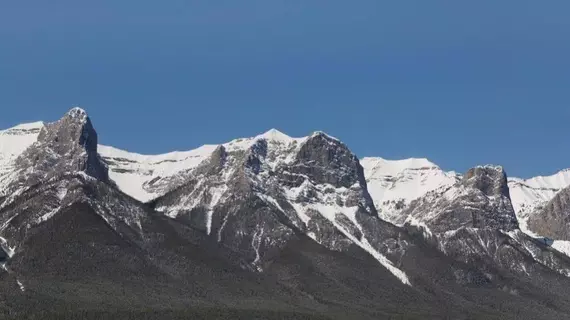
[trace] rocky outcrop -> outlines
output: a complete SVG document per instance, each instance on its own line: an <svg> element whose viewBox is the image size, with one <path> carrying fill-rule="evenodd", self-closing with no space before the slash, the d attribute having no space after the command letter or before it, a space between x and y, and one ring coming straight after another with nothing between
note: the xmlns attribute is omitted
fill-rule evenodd
<svg viewBox="0 0 570 320"><path fill-rule="evenodd" d="M329 186L333 189L343 188L350 191L346 198L346 203L341 204L350 207L358 206L361 211L377 217L376 209L368 192L363 170L357 157L340 141L321 132L317 132L307 139L300 148L297 154L296 159L292 164L281 166L278 171L282 182L287 185L294 187L299 187L304 183L309 182L315 185Z"/></svg>
<svg viewBox="0 0 570 320"><path fill-rule="evenodd" d="M509 177L509 188L513 204L521 229L526 232L530 231L528 227L528 220L533 216L541 212L544 207L559 192L570 185L570 169L564 169L552 175L546 176L539 176L527 179Z"/></svg>
<svg viewBox="0 0 570 320"><path fill-rule="evenodd" d="M553 199L549 201L546 205L530 217L528 221L528 227L532 232L557 240L570 240L570 188L566 188L556 194Z"/></svg>
<svg viewBox="0 0 570 320"><path fill-rule="evenodd" d="M290 166L289 171L294 174L299 174L309 176L315 183L322 184L328 184L339 187L344 187L348 188L357 183L358 184L364 186L365 182L363 171L358 159L343 143L321 132L317 132L304 141L297 154L295 163Z"/></svg>
<svg viewBox="0 0 570 320"><path fill-rule="evenodd" d="M404 211L404 216L411 217L425 224L434 232L443 232L458 229L462 227L479 228L488 228L509 231L518 229L518 223L511 203L507 181L506 174L502 167L494 166L481 166L469 170L458 183L450 187L446 187L430 192L425 196L411 203L410 208Z"/></svg>
<svg viewBox="0 0 570 320"><path fill-rule="evenodd" d="M115 187L108 177L108 170L97 154L97 135L86 112L79 108L73 108L59 120L41 127L36 141L19 155L15 162L15 168L6 187L10 194L0 202L0 233L7 238L8 243L16 247L27 239L29 230L37 227L56 217L64 208L80 203L90 206L106 224L118 233L140 238L142 232L141 225L147 217L147 210L141 204L125 195Z"/></svg>
<svg viewBox="0 0 570 320"><path fill-rule="evenodd" d="M100 159L97 151L98 141L97 134L86 112L79 108L72 108L61 120L48 124L42 128L35 143L23 152L16 161L18 172L18 184L32 185L41 181L48 180L58 175L74 172L82 172L100 181L108 182L108 168Z"/></svg>

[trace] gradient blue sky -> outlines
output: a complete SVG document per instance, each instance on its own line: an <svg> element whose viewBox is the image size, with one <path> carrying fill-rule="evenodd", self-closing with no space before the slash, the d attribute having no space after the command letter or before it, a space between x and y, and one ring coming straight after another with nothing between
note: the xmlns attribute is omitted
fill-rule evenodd
<svg viewBox="0 0 570 320"><path fill-rule="evenodd" d="M160 153L177 149L190 149L206 143L220 143L241 136L251 136L274 127L295 137L321 129L345 141L360 156L381 156L386 158L427 157L445 169L463 171L476 164L494 163L504 165L510 175L528 177L570 167L570 0L530 1L520 0L484 1L339 1L335 0L239 1L107 1L28 1L0 1L0 128L31 120L55 120L76 103L88 110L103 143L142 153Z"/></svg>

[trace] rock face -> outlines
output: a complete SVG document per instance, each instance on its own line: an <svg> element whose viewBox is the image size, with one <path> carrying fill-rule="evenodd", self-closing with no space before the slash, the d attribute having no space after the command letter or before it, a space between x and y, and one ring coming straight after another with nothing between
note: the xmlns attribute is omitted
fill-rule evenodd
<svg viewBox="0 0 570 320"><path fill-rule="evenodd" d="M37 137L37 141L22 153L15 161L15 171L12 175L13 181L9 190L15 191L19 187L30 186L70 172L82 172L101 181L108 181L108 170L106 166L99 158L97 151L98 142L96 133L86 112L79 108L73 108L60 120L42 127Z"/></svg>
<svg viewBox="0 0 570 320"><path fill-rule="evenodd" d="M444 187L430 192L420 199L413 201L404 213L407 217L405 227L413 234L418 236L453 260L476 266L481 273L477 274L461 271L456 272L456 281L480 285L495 283L500 274L513 273L518 277L526 275L535 279L540 278L544 267L566 277L570 275L569 261L567 256L552 249L546 244L521 232L511 203L506 174L501 166L480 166L468 170L461 181L450 187Z"/></svg>
<svg viewBox="0 0 570 320"><path fill-rule="evenodd" d="M514 208L522 230L526 232L530 231L527 226L527 221L532 216L539 213L542 208L559 192L570 185L570 170L563 170L553 175L547 176L541 176L528 179L509 178L509 187Z"/></svg>
<svg viewBox="0 0 570 320"><path fill-rule="evenodd" d="M78 203L88 204L105 222L117 232L140 233L142 221L146 215L146 209L114 188L112 183L108 178L108 170L97 154L97 135L84 109L72 108L61 120L41 126L37 135L37 140L14 159L13 171L8 174L4 188L9 195L0 200L0 232L7 236L9 244L16 248L27 239L29 229L41 225L60 213L65 208Z"/></svg>
<svg viewBox="0 0 570 320"><path fill-rule="evenodd" d="M441 232L458 229L462 227L500 229L506 231L518 229L518 224L514 210L511 203L506 175L502 167L492 166L483 166L470 169L463 177L461 181L451 187L446 187L430 192L424 197L412 202L408 210L404 210L404 216L414 218L425 224L435 232Z"/></svg>
<svg viewBox="0 0 570 320"><path fill-rule="evenodd" d="M538 234L557 240L570 241L570 188L566 188L561 191L541 209L535 214L530 217L528 224L530 230Z"/></svg>

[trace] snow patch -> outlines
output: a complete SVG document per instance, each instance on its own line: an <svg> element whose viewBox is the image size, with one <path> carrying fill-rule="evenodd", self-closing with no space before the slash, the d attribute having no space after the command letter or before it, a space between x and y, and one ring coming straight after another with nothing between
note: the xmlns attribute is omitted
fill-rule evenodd
<svg viewBox="0 0 570 320"><path fill-rule="evenodd" d="M554 240L551 246L558 251L570 257L570 241L556 240Z"/></svg>
<svg viewBox="0 0 570 320"><path fill-rule="evenodd" d="M14 256L16 247L10 247L7 240L5 238L1 237L0 238L0 244L3 250L5 251L9 258L11 258Z"/></svg>
<svg viewBox="0 0 570 320"><path fill-rule="evenodd" d="M25 292L25 288L22 282L18 279L17 278L17 283L21 291L21 292Z"/></svg>
<svg viewBox="0 0 570 320"><path fill-rule="evenodd" d="M0 131L0 194L2 193L1 189L7 185L10 173L14 172L15 161L17 157L21 155L24 151L36 141L40 131L44 126L44 122L35 122L33 123L23 124L4 130Z"/></svg>
<svg viewBox="0 0 570 320"><path fill-rule="evenodd" d="M256 256L252 264L256 267L258 271L262 271L261 267L257 265L259 262L261 258L260 253L260 249L263 239L263 225L256 229L252 238L252 246L254 249Z"/></svg>
<svg viewBox="0 0 570 320"><path fill-rule="evenodd" d="M59 188L58 187L57 196L60 201L64 199L67 194L68 190L67 188L63 187Z"/></svg>
<svg viewBox="0 0 570 320"><path fill-rule="evenodd" d="M52 218L52 217L62 208L58 207L54 209L39 217L36 221L36 223L41 223L46 221Z"/></svg>
<svg viewBox="0 0 570 320"><path fill-rule="evenodd" d="M109 176L118 186L123 192L142 202L147 202L161 195L164 190L159 189L155 190L149 188L149 184L154 184L160 180L174 176L182 172L195 168L212 154L217 147L216 145L205 145L193 150L182 152L178 151L160 155L145 155L129 152L108 146L98 145L98 153L105 159L109 166Z"/></svg>

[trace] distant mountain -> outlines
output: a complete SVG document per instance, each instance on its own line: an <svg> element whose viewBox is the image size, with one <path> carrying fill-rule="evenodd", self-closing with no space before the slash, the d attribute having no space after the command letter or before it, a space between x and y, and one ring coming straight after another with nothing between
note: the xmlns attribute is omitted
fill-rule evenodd
<svg viewBox="0 0 570 320"><path fill-rule="evenodd" d="M399 160L386 160L382 158L374 158L368 157L360 160L364 170L369 190L380 216L385 220L401 226L406 218L402 215L402 211L408 207L411 201L419 198L429 192L439 188L452 185L460 179L460 175L454 172L445 172L433 163L426 159L420 159L414 158Z"/></svg>
<svg viewBox="0 0 570 320"><path fill-rule="evenodd" d="M478 166L462 174L447 172L425 159L387 160L379 158L359 158L340 140L318 131L301 138L293 138L274 129L255 137L238 139L219 145L206 145L195 150L158 155L141 155L98 144L97 133L85 110L74 108L56 122L25 124L0 132L0 278L0 314L15 318L137 318L382 319L564 319L570 314L570 258L563 252L568 233L568 207L565 170L554 177L524 180L508 177L501 166Z"/></svg>
<svg viewBox="0 0 570 320"><path fill-rule="evenodd" d="M361 159L361 163L364 168L369 190L380 215L383 219L401 225L407 217L402 217L402 212L413 200L417 199L431 191L444 187L449 187L461 179L462 175L452 171L444 171L435 164L426 159L413 158L400 160L386 160L382 158L373 158L369 157ZM522 230L533 233L527 227L527 220L564 188L570 186L570 168L549 176L542 176L526 179L522 179L514 177L508 177L508 184L511 201Z"/></svg>
<svg viewBox="0 0 570 320"><path fill-rule="evenodd" d="M567 169L550 176L541 176L528 179L521 179L515 178L509 179L509 186L514 207L517 213L522 229L526 231L530 231L527 225L528 219L535 214L551 200L553 199L556 194L566 187L570 186L570 170Z"/></svg>

